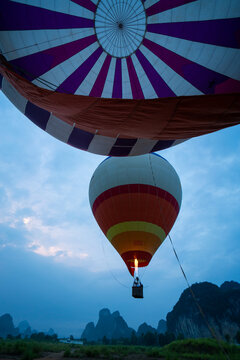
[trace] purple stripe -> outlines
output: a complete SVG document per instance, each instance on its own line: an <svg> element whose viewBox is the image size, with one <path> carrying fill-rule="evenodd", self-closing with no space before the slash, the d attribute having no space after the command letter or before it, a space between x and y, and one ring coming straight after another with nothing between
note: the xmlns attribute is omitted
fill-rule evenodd
<svg viewBox="0 0 240 360"><path fill-rule="evenodd" d="M4 16L1 16L0 30L27 30L50 29L60 29L83 28L94 28L94 20L52 11L35 6L28 5L14 2L7 0L0 0L0 13L4 14Z"/></svg>
<svg viewBox="0 0 240 360"><path fill-rule="evenodd" d="M132 149L132 147L121 147L113 146L108 155L111 156L128 156Z"/></svg>
<svg viewBox="0 0 240 360"><path fill-rule="evenodd" d="M25 110L25 115L34 123L42 129L45 130L47 125L48 119L49 121L50 114L49 112L37 106L30 102L27 102L27 104Z"/></svg>
<svg viewBox="0 0 240 360"><path fill-rule="evenodd" d="M132 61L131 57L128 57L127 60L127 64L129 76L131 87L133 99L144 99L144 95L138 78Z"/></svg>
<svg viewBox="0 0 240 360"><path fill-rule="evenodd" d="M122 72L121 59L117 58L116 63L115 71L114 82L113 87L112 98L122 98Z"/></svg>
<svg viewBox="0 0 240 360"><path fill-rule="evenodd" d="M75 127L70 135L67 143L79 149L86 150L87 150L94 136L94 135L88 132Z"/></svg>
<svg viewBox="0 0 240 360"><path fill-rule="evenodd" d="M95 82L89 95L89 96L96 97L101 97L102 93L104 87L108 72L111 60L111 56L107 55L106 59L105 60L97 78Z"/></svg>
<svg viewBox="0 0 240 360"><path fill-rule="evenodd" d="M159 24L147 24L147 31L154 33L162 34L184 39L192 41L222 46L236 48L240 48L240 22L239 18L235 18L231 19L223 19L203 21L197 21L169 23Z"/></svg>
<svg viewBox="0 0 240 360"><path fill-rule="evenodd" d="M11 65L12 65L18 73L19 71L24 72L24 77L31 81L58 65L79 52L87 47L93 43L97 41L96 35L92 35L63 45L58 46L39 52L14 60L10 61Z"/></svg>
<svg viewBox="0 0 240 360"><path fill-rule="evenodd" d="M88 148L94 136L94 135L88 132L82 130L78 128L74 127L74 128L69 138L67 143L72 146L76 147L76 148L84 150L88 150Z"/></svg>
<svg viewBox="0 0 240 360"><path fill-rule="evenodd" d="M145 46L157 56L169 66L177 73L191 83L195 87L201 91L205 94L215 94L215 87L219 84L223 83L229 79L225 76L206 68L183 57L155 43L145 38L143 41L143 45Z"/></svg>
<svg viewBox="0 0 240 360"><path fill-rule="evenodd" d="M171 9L181 6L185 4L197 1L198 0L170 0L172 1L166 0L160 0L158 2L146 9L146 13L148 17L149 16Z"/></svg>
<svg viewBox="0 0 240 360"><path fill-rule="evenodd" d="M88 0L70 0L73 2L91 11L95 13L97 7L92 1Z"/></svg>
<svg viewBox="0 0 240 360"><path fill-rule="evenodd" d="M175 97L176 95L168 86L161 77L152 65L147 59L141 52L139 49L135 53L144 70L152 85L158 97Z"/></svg>
<svg viewBox="0 0 240 360"><path fill-rule="evenodd" d="M129 138L131 139L127 138L117 138L116 142L115 142L114 146L130 147L134 146L137 141L137 139Z"/></svg>
<svg viewBox="0 0 240 360"><path fill-rule="evenodd" d="M66 80L56 89L56 91L66 93L74 94L75 92L86 77L89 72L92 68L102 53L103 51L101 47L99 47L92 53L93 54L86 59Z"/></svg>
<svg viewBox="0 0 240 360"><path fill-rule="evenodd" d="M161 150L171 147L175 141L176 140L159 140L155 145L150 152L160 151Z"/></svg>

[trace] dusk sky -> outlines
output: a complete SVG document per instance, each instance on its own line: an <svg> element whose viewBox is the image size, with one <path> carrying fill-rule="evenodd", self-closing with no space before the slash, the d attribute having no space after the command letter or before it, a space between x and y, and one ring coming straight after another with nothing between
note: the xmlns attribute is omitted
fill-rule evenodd
<svg viewBox="0 0 240 360"><path fill-rule="evenodd" d="M91 177L95 169L104 157L78 150L55 139L33 124L12 105L4 95L0 93L0 277L0 315L11 313L16 327L21 320L27 320L33 329L48 330L51 326L60 336L72 334L79 337L88 321L97 321L99 310L106 306L111 311L119 310L128 325L136 329L144 321L155 327L160 319L165 319L168 312L172 310L186 284L167 238L156 253L142 278L144 286L144 300L132 299L131 294L132 279L123 261L106 239L94 219L88 200L88 188ZM209 281L219 285L228 280L239 281L240 265L240 126L235 126L215 133L190 140L182 144L159 153L173 165L180 177L183 191L183 200L180 213L171 233L172 238L181 261L190 283Z"/></svg>

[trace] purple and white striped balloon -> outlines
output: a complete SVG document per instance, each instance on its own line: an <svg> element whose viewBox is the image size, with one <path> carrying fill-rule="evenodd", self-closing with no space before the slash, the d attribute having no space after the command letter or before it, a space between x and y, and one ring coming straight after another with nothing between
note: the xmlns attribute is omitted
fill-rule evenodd
<svg viewBox="0 0 240 360"><path fill-rule="evenodd" d="M216 94L220 84L226 93L231 93L239 89L240 71L240 29L239 25L240 7L240 0L63 0L59 1L51 0L1 0L0 5L1 18L0 29L0 51L13 70L38 87L61 93L113 99L152 99ZM176 140L132 139L106 137L82 131L81 136L84 140L91 137L87 145L77 146L86 150L106 155L134 155L159 150L176 144ZM61 133L52 129L53 116L48 112L48 122L42 128L60 139L69 143L72 129L54 117L55 129L58 125L62 128ZM25 113L28 103L15 91L12 101ZM11 85L7 84L7 80L0 81L2 89L11 99ZM114 153L114 149L121 140L127 144ZM31 120L35 115L26 113Z"/></svg>

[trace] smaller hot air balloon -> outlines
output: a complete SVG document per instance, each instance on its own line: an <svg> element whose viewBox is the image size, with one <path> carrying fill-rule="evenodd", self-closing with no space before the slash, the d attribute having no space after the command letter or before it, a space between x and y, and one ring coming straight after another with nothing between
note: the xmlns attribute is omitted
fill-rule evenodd
<svg viewBox="0 0 240 360"><path fill-rule="evenodd" d="M181 186L179 178L176 172L170 163L162 157L154 153L140 156L124 158L116 158L111 157L104 160L97 168L94 173L90 182L89 193L90 204L95 218L103 232L108 239L123 259L131 275L135 277L133 288L133 297L142 297L142 285L138 276L138 267L146 267L149 263L153 255L169 233L176 219L180 209L182 194Z"/></svg>

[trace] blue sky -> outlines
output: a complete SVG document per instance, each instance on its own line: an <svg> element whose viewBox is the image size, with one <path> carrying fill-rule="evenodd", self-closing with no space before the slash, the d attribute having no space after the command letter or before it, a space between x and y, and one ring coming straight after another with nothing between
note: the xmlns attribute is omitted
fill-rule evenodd
<svg viewBox="0 0 240 360"><path fill-rule="evenodd" d="M90 179L95 169L104 157L81 151L62 143L41 130L26 118L0 93L0 294L0 314L9 313L13 316L15 325L22 320L28 320L33 329L48 330L51 326L60 335L74 334L79 337L87 322L92 321L97 322L99 309L107 307L112 311L118 310L131 327L136 328L144 321L156 327L159 320L166 317L186 286L170 245L167 239L154 256L142 279L145 286L144 300L136 300L131 297L132 280L124 263L105 238L95 221L88 200L88 188ZM181 211L171 233L172 238L190 283L209 281L219 285L226 280L239 281L240 267L240 247L239 243L240 229L240 125L208 135L193 139L170 149L160 152L175 168L179 175L183 190L183 199Z"/></svg>

